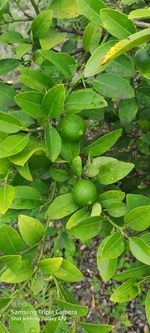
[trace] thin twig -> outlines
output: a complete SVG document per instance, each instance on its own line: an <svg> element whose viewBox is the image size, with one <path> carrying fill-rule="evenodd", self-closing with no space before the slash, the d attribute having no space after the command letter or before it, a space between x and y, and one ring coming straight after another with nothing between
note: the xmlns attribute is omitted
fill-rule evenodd
<svg viewBox="0 0 150 333"><path fill-rule="evenodd" d="M66 28L59 25L56 25L55 28L57 28L60 32L64 32L72 34L75 34L81 36L84 34L79 30L77 30L73 28L73 29Z"/></svg>
<svg viewBox="0 0 150 333"><path fill-rule="evenodd" d="M113 222L109 216L107 216L104 212L103 215L104 219L109 221L110 224L121 232L121 234L127 238L128 238L128 235L124 232L123 227L120 226Z"/></svg>
<svg viewBox="0 0 150 333"><path fill-rule="evenodd" d="M19 2L16 0L14 0L14 1L21 12L22 11L23 14L25 14L23 15L32 20L33 18L27 13L26 12L21 6Z"/></svg>
<svg viewBox="0 0 150 333"><path fill-rule="evenodd" d="M18 23L22 23L32 21L32 19L12 19L14 20L6 21L3 23L1 23L1 26L8 24Z"/></svg>
<svg viewBox="0 0 150 333"><path fill-rule="evenodd" d="M39 11L38 6L34 0L30 0L31 3L37 15L38 13L39 15Z"/></svg>
<svg viewBox="0 0 150 333"><path fill-rule="evenodd" d="M82 48L79 48L68 53L71 55L75 55L81 53L85 52L83 51L85 50L81 47Z"/></svg>
<svg viewBox="0 0 150 333"><path fill-rule="evenodd" d="M28 132L40 132L44 130L44 127L38 127L34 128L28 129Z"/></svg>
<svg viewBox="0 0 150 333"><path fill-rule="evenodd" d="M149 28L150 27L150 23L136 20L134 20L134 22L138 27L145 28Z"/></svg>

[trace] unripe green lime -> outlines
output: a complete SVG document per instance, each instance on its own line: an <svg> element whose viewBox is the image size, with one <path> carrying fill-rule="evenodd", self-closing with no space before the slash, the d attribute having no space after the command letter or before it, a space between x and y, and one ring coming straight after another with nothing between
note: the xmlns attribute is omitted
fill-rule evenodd
<svg viewBox="0 0 150 333"><path fill-rule="evenodd" d="M84 119L79 116L75 114L71 114L73 115L68 115L61 119L60 123L59 124L60 135L66 140L71 141L73 142L78 141L84 136L86 129L86 125Z"/></svg>
<svg viewBox="0 0 150 333"><path fill-rule="evenodd" d="M97 199L98 193L97 194L97 189L94 183L90 180L79 180L73 187L72 193L73 199L74 201L81 206L84 206L93 204Z"/></svg>

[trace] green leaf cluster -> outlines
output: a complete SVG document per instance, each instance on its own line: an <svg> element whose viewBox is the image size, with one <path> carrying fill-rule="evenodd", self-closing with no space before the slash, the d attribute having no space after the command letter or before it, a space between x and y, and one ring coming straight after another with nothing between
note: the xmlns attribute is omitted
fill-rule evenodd
<svg viewBox="0 0 150 333"><path fill-rule="evenodd" d="M0 299L0 333L32 332L37 333L59 332L75 333L81 330L91 333L105 333L113 331L113 326L103 323L89 323L88 307L79 303L68 285L78 283L84 280L84 273L77 267L82 255L78 244L82 244L83 248L98 242L97 255L97 275L106 283L112 278L115 282L115 290L107 289L112 303L126 303L143 293L145 298L145 308L148 325L150 325L150 291L145 292L145 287L150 279L150 197L149 183L150 127L150 26L149 22L150 10L146 5L146 1L123 0L117 10L108 1L94 0L75 0L29 1L31 16L28 12L28 8L19 1L15 1L17 7L23 17L15 18L12 5L9 0L1 0L0 5L0 21L1 27L0 44L4 50L8 48L11 55L4 54L0 60L0 245L0 282L6 286ZM52 310L51 320L47 323L41 319L38 310L38 304ZM70 315L66 321L60 319L54 311L58 308ZM13 308L15 319L6 312ZM87 187L80 190L80 184L87 183ZM29 321L27 317L28 312L32 314ZM75 192L78 187L78 198Z"/></svg>

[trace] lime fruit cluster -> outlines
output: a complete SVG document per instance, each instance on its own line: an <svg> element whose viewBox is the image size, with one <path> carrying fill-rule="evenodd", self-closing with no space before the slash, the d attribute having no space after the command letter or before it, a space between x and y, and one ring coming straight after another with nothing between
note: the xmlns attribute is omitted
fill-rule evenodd
<svg viewBox="0 0 150 333"><path fill-rule="evenodd" d="M97 194L97 189L95 185L92 181L88 180L80 180L73 186L72 195L74 201L80 206L84 206L93 204L97 199L98 193Z"/></svg>
<svg viewBox="0 0 150 333"><path fill-rule="evenodd" d="M59 129L61 137L66 140L69 141L73 142L78 141L84 136L86 129L86 124L83 118L75 114L71 115L68 115L61 119L59 125Z"/></svg>

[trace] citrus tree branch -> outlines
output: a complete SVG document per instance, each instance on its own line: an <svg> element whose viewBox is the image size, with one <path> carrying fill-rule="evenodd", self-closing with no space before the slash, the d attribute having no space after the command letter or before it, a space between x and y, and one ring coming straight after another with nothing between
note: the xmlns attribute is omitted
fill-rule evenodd
<svg viewBox="0 0 150 333"><path fill-rule="evenodd" d="M55 24L55 28L57 28L60 32L64 32L72 34L75 34L81 36L84 34L79 30L73 28L73 29L63 27L57 24L56 26Z"/></svg>
<svg viewBox="0 0 150 333"><path fill-rule="evenodd" d="M124 229L112 221L109 217L110 216L108 216L103 212L102 214L105 220L106 220L115 228L119 230L117 231L120 231L122 235L126 237L127 239L128 237L128 235L122 230Z"/></svg>
<svg viewBox="0 0 150 333"><path fill-rule="evenodd" d="M20 1L15 0L14 1L21 12L22 11L23 14L25 14L23 15L30 19L32 19L32 17L27 13L26 12L22 7L19 2Z"/></svg>
<svg viewBox="0 0 150 333"><path fill-rule="evenodd" d="M39 10L38 6L35 1L36 0L30 0L30 2L32 5L37 15L39 14Z"/></svg>
<svg viewBox="0 0 150 333"><path fill-rule="evenodd" d="M134 22L138 27L145 28L149 28L150 27L150 23L136 20Z"/></svg>
<svg viewBox="0 0 150 333"><path fill-rule="evenodd" d="M18 23L23 23L28 22L33 20L31 19L27 18L29 19L14 19L7 21L5 19L4 23L1 23L1 27L2 26L9 24Z"/></svg>

